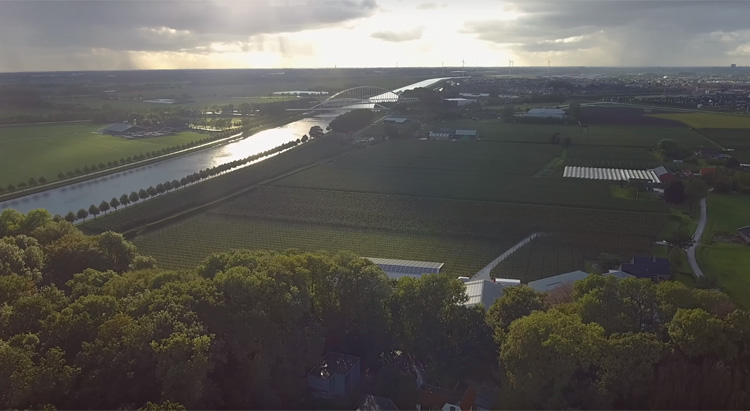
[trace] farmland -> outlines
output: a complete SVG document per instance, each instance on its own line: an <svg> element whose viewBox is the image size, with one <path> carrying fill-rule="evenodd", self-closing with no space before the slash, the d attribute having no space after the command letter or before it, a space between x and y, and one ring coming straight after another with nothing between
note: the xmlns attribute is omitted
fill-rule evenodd
<svg viewBox="0 0 750 411"><path fill-rule="evenodd" d="M585 167L596 167L637 169L653 168L660 164L650 149L630 147L605 147L580 145L576 145L567 149L566 154L565 165Z"/></svg>
<svg viewBox="0 0 750 411"><path fill-rule="evenodd" d="M664 119L679 121L695 129L714 128L725 128L746 129L750 128L750 116L735 115L731 115L715 113L698 113L693 112L689 113L672 113L652 114L651 116Z"/></svg>
<svg viewBox="0 0 750 411"><path fill-rule="evenodd" d="M661 204L648 203L618 199L612 197L608 182L568 179L552 179L521 176L421 169L402 170L385 168L376 169L351 165L321 164L275 182L274 186L298 188L312 188L330 190L400 195L467 200L531 204L558 205L578 207L636 211L664 212L667 208Z"/></svg>
<svg viewBox="0 0 750 411"><path fill-rule="evenodd" d="M479 131L480 139L487 141L520 142L535 143L549 143L551 135L559 132L563 137L570 137L574 145L618 146L652 148L662 139L669 138L678 140L689 146L698 145L707 145L712 143L698 133L686 127L682 127L603 125L590 124L587 129L578 126L564 125L517 123L507 123L500 120L462 120L458 121L449 121L433 124L430 129L437 130L445 128L475 129Z"/></svg>
<svg viewBox="0 0 750 411"><path fill-rule="evenodd" d="M525 282L531 281L584 268L585 261L597 260L600 253L605 252L615 254L628 261L634 255L649 254L653 241L653 237L620 235L609 233L586 233L574 235L569 234L540 237L521 248L492 270L492 275L501 278L518 278Z"/></svg>
<svg viewBox="0 0 750 411"><path fill-rule="evenodd" d="M698 262L705 273L716 281L717 285L724 290L738 302L746 307L750 307L750 273L748 269L750 265L750 247L740 242L736 232L737 228L750 225L750 218L747 213L750 208L750 196L742 195L723 195L713 194L708 197L708 219L706 229L703 238L704 245L700 246L697 253Z"/></svg>
<svg viewBox="0 0 750 411"><path fill-rule="evenodd" d="M331 250L346 249L362 255L446 262L446 271L460 275L472 275L487 263L522 238L537 230L575 231L586 225L587 232L637 234L649 245L663 221L663 215L655 214L581 210L561 207L525 206L504 204L295 189L261 188L215 208L208 212L176 224L141 235L134 240L141 250L154 255L166 267L187 266L222 248L299 248L305 250ZM186 245L179 250L169 246L170 241Z"/></svg>
<svg viewBox="0 0 750 411"><path fill-rule="evenodd" d="M402 233L288 222L230 218L212 215L200 215L179 223L137 237L134 242L140 250L157 258L161 267L174 268L187 268L193 266L211 253L232 248L265 249L281 250L295 248L305 251L332 250L348 250L363 256L381 257L392 256L408 259L446 262L443 271L457 275L472 275L493 258L512 245L511 243L462 237Z"/></svg>
<svg viewBox="0 0 750 411"><path fill-rule="evenodd" d="M54 180L59 172L65 172L84 167L128 157L190 142L205 138L206 135L193 132L184 132L176 135L144 139L132 140L96 133L103 125L84 123L80 124L67 124L0 127L0 187L43 176L49 181Z"/></svg>

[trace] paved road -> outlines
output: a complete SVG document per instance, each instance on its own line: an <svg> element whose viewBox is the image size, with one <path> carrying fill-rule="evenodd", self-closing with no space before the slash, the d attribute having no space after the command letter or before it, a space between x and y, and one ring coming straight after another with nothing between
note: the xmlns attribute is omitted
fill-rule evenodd
<svg viewBox="0 0 750 411"><path fill-rule="evenodd" d="M543 233L533 233L506 251L478 272L472 278L472 280L491 280L490 273L492 269L505 259L507 258L520 248L522 247L539 236L543 235Z"/></svg>
<svg viewBox="0 0 750 411"><path fill-rule="evenodd" d="M704 275L696 260L696 248L698 247L706 225L707 215L706 198L702 198L700 202L701 215L695 232L693 236L695 243L687 251L688 260L691 268L697 277L703 277Z"/></svg>

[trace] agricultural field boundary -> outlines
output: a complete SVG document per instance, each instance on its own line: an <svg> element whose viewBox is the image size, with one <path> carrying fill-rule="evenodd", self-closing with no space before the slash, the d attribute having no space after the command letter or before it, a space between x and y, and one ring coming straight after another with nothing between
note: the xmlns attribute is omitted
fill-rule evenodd
<svg viewBox="0 0 750 411"><path fill-rule="evenodd" d="M472 280L491 280L490 275L492 269L496 267L500 263L509 257L519 249L524 246L528 244L535 239L546 234L547 233L537 232L530 235L509 249L499 256L478 272L472 277Z"/></svg>

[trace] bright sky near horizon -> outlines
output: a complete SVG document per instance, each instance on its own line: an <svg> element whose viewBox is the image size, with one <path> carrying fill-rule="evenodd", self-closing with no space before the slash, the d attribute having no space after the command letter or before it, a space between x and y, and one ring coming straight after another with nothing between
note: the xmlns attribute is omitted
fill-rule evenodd
<svg viewBox="0 0 750 411"><path fill-rule="evenodd" d="M584 66L670 66L747 65L750 60L750 1L648 0L234 0L69 0L53 1L1 0L0 13L0 71L208 68L354 67L459 66L465 61L466 66L507 66L510 59L517 66L537 65Z"/></svg>

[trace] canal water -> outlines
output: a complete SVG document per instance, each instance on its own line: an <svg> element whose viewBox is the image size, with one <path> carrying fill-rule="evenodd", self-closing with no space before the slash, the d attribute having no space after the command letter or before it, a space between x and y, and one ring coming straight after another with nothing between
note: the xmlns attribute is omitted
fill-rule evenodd
<svg viewBox="0 0 750 411"><path fill-rule="evenodd" d="M316 125L325 129L333 118L341 113L333 112L302 119L283 126L259 132L248 137L226 144L212 147L140 167L61 187L51 189L0 203L0 210L12 208L24 213L37 208L44 208L53 214L65 215L69 211L76 211L81 208L88 208L92 203L97 205L103 200L109 201L112 197L116 197L153 186L164 182L182 178L197 171L251 156L300 138ZM396 92L418 87L425 87L443 79L429 79L395 90Z"/></svg>

